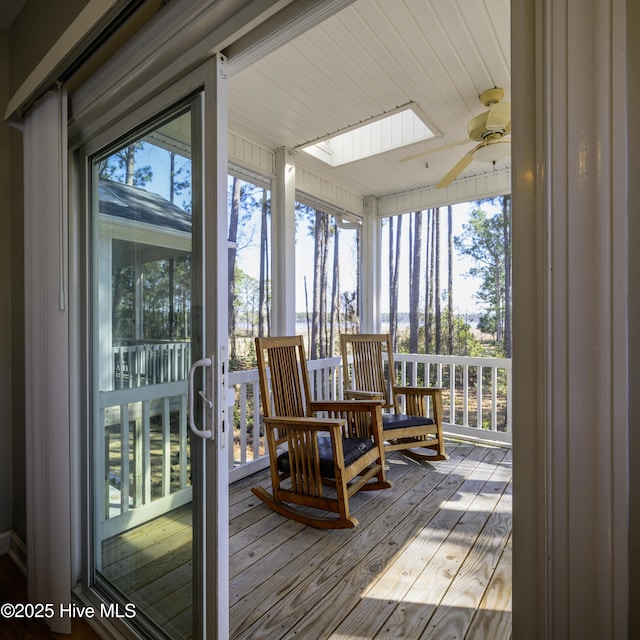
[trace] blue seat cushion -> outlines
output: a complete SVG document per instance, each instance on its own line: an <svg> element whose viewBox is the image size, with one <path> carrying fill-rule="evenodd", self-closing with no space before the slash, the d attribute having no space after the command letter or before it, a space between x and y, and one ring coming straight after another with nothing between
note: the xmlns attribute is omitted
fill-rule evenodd
<svg viewBox="0 0 640 640"><path fill-rule="evenodd" d="M343 438L342 442L345 466L347 467L369 451L374 448L374 442L368 438ZM323 477L335 478L335 468L330 436L318 436L318 447L320 463L320 470ZM290 468L289 457L288 450L278 455L278 469L283 473L290 473Z"/></svg>
<svg viewBox="0 0 640 640"><path fill-rule="evenodd" d="M382 414L382 422L383 430L392 429L397 429L418 426L431 425L435 423L431 418L398 414Z"/></svg>

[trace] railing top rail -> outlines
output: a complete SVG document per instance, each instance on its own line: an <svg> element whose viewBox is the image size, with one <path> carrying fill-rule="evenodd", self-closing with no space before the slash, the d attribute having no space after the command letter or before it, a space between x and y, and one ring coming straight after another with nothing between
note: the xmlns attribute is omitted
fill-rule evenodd
<svg viewBox="0 0 640 640"><path fill-rule="evenodd" d="M243 370L234 371L230 372L229 379L232 384L238 384L249 383L254 382L259 380L258 368Z"/></svg>
<svg viewBox="0 0 640 640"><path fill-rule="evenodd" d="M307 360L307 367L309 371L322 369L337 366L341 366L342 362L339 356L324 358L311 360Z"/></svg>
<svg viewBox="0 0 640 640"><path fill-rule="evenodd" d="M341 357L333 357L311 360L307 360L307 367L309 371L314 371L341 366ZM232 384L250 383L258 380L259 378L257 369L248 369L244 370L234 371L230 373L230 380Z"/></svg>
<svg viewBox="0 0 640 640"><path fill-rule="evenodd" d="M398 362L420 362L434 364L453 364L477 366L487 366L503 368L511 368L511 359L504 358L480 357L451 356L424 354L408 354L394 353L394 359ZM311 371L341 366L342 362L340 357L332 357L307 361L307 367ZM231 378L234 384L238 384L252 382L258 380L258 373L257 369L250 369L231 372ZM386 358L386 354L382 355Z"/></svg>
<svg viewBox="0 0 640 640"><path fill-rule="evenodd" d="M110 390L100 391L98 395L100 408L132 403L134 402L161 399L167 397L179 396L186 393L186 380L181 380L177 381L157 383L138 387Z"/></svg>
<svg viewBox="0 0 640 640"><path fill-rule="evenodd" d="M512 360L507 358L483 357L455 356L443 355L421 354L394 353L393 355L395 362L414 362L436 364L452 364L478 366L487 366L503 368L511 368Z"/></svg>

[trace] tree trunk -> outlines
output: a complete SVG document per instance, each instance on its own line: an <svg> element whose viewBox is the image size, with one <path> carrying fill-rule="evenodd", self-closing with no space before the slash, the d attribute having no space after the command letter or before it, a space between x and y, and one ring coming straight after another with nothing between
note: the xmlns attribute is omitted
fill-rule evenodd
<svg viewBox="0 0 640 640"><path fill-rule="evenodd" d="M169 340L173 341L175 338L175 320L174 297L174 291L175 265L174 258L169 258L169 278L168 287L169 309L168 328Z"/></svg>
<svg viewBox="0 0 640 640"><path fill-rule="evenodd" d="M269 331L269 315L268 292L268 275L269 271L268 262L268 219L267 192L263 188L260 239L260 271L259 275L258 334L260 336L268 335ZM266 322L267 333L265 335L265 320Z"/></svg>
<svg viewBox="0 0 640 640"><path fill-rule="evenodd" d="M335 336L336 330L340 325L340 312L339 289L340 285L339 272L339 228L337 224L334 227L333 265L332 286L330 328L328 356L331 357L335 354Z"/></svg>
<svg viewBox="0 0 640 640"><path fill-rule="evenodd" d="M388 217L389 233L389 261L388 265L389 273L389 332L393 341L393 329L395 322L394 286L394 217Z"/></svg>
<svg viewBox="0 0 640 640"><path fill-rule="evenodd" d="M435 258L435 288L434 292L435 314L435 354L442 354L442 329L441 306L440 277L440 209L436 207L435 212L435 224L434 228L435 238L434 248Z"/></svg>
<svg viewBox="0 0 640 640"><path fill-rule="evenodd" d="M131 186L134 184L135 166L135 145L131 144L126 149L125 172L125 183Z"/></svg>
<svg viewBox="0 0 640 640"><path fill-rule="evenodd" d="M395 241L395 257L393 254L393 237L391 221L390 217L390 269L391 273L390 286L390 331L393 351L397 350L398 309L399 266L400 258L402 221L402 216L397 216L396 234Z"/></svg>
<svg viewBox="0 0 640 640"><path fill-rule="evenodd" d="M512 358L512 340L511 317L512 296L511 287L511 196L503 196L503 220L504 242L504 269L505 295L504 293L505 305L504 349L506 358Z"/></svg>
<svg viewBox="0 0 640 640"><path fill-rule="evenodd" d="M413 247L411 254L410 277L410 299L409 322L409 353L418 353L419 349L420 295L420 281L422 249L422 229L423 215L422 211L416 211L413 215L414 222Z"/></svg>
<svg viewBox="0 0 640 640"><path fill-rule="evenodd" d="M450 204L448 207L448 294L448 351L449 355L453 355L454 351L454 316L453 293L453 232L452 207Z"/></svg>
<svg viewBox="0 0 640 640"><path fill-rule="evenodd" d="M360 231L356 236L356 245L357 263L356 267L357 271L355 301L355 324L352 329L357 332L359 331L361 326L360 317L361 283L362 246Z"/></svg>
<svg viewBox="0 0 640 640"><path fill-rule="evenodd" d="M314 267L312 320L310 354L311 359L315 359L321 356L322 351L320 346L323 341L323 326L325 318L325 313L324 304L326 300L326 290L322 290L326 285L326 254L325 247L326 241L324 225L325 226L324 213L317 211L315 213L314 236Z"/></svg>
<svg viewBox="0 0 640 640"><path fill-rule="evenodd" d="M169 152L170 160L170 170L169 174L170 182L169 192L170 196L170 202L174 203L175 176L175 152Z"/></svg>
<svg viewBox="0 0 640 640"><path fill-rule="evenodd" d="M433 291L434 269L434 210L429 208L427 216L427 249L425 278L426 282L425 295L425 353L430 353L432 348L433 330Z"/></svg>
<svg viewBox="0 0 640 640"><path fill-rule="evenodd" d="M123 326L122 319L123 274L124 270L122 267L116 267L113 279L113 289L112 320L112 326L113 338L124 338L122 327ZM133 336L127 336L128 338Z"/></svg>
<svg viewBox="0 0 640 640"><path fill-rule="evenodd" d="M328 328L327 315L328 263L329 237L329 217L326 213L320 212L320 216L322 220L322 232L323 236L322 251L321 273L320 292L320 315L319 319L320 327L320 358L327 357Z"/></svg>
<svg viewBox="0 0 640 640"><path fill-rule="evenodd" d="M233 178L231 209L229 215L228 258L228 275L229 279L228 300L228 318L230 342L230 356L232 360L236 358L236 332L234 306L235 292L235 274L236 248L238 225L241 190L241 183L237 178Z"/></svg>

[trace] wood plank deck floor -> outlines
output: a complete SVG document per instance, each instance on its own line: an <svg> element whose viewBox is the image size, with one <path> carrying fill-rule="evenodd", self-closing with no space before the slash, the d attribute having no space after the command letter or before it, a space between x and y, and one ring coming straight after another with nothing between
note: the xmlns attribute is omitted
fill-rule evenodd
<svg viewBox="0 0 640 640"><path fill-rule="evenodd" d="M511 450L450 442L449 460L433 463L417 463L396 452L388 458L392 488L381 492L361 492L351 499L352 512L360 522L358 529L321 531L287 520L268 509L248 489L256 484L269 486L268 472L262 472L230 486L230 639L237 640L308 638L319 640L454 638L462 640L511 639ZM170 568L165 561L160 574L158 565L149 561L154 555L144 548L139 538L139 561L124 559L128 569L117 579L136 579L136 590L152 603L154 594L167 594L170 600L158 606L158 615L170 616L160 624L168 631L188 636L190 609L179 610L175 576L191 573L183 557L180 566ZM179 535L176 527L183 525L185 536L190 536L189 518L174 513L170 523L148 528L150 544L159 545L158 535L170 524L172 536ZM115 554L119 541L111 540L108 548ZM112 555L114 576L119 561Z"/></svg>

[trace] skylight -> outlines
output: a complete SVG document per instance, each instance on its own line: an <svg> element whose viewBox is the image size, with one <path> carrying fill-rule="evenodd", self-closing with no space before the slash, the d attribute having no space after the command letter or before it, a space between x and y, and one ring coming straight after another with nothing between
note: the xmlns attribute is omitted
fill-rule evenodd
<svg viewBox="0 0 640 640"><path fill-rule="evenodd" d="M301 149L333 167L359 160L430 138L435 135L416 113L417 107L412 103L370 119L302 147Z"/></svg>

